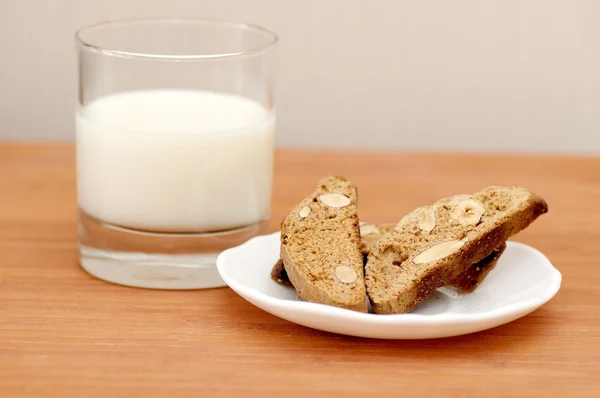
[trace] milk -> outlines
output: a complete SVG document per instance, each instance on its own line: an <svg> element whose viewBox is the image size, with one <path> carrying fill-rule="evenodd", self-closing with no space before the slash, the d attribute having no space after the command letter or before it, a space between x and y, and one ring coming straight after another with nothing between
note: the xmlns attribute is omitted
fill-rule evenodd
<svg viewBox="0 0 600 398"><path fill-rule="evenodd" d="M269 216L271 191L274 136L274 116L258 103L243 97L221 93L187 90L141 90L114 94L102 97L77 110L77 181L79 206L86 213L104 222L118 226L146 231L167 232L204 232L225 230L257 223Z"/></svg>

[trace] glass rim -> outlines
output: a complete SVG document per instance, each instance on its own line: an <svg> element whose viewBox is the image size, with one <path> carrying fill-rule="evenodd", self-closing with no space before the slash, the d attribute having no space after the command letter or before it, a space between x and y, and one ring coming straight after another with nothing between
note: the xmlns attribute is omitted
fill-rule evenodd
<svg viewBox="0 0 600 398"><path fill-rule="evenodd" d="M271 48L277 43L279 38L277 34L259 25L202 17L193 18L187 17L174 17L172 18L137 18L108 20L84 26L76 30L75 35L76 43L86 49L99 52L106 55L130 58L151 59L178 60L210 60L239 57L259 54L265 52ZM182 55L142 53L141 52L117 50L103 47L92 43L83 39L81 35L86 32L97 28L115 26L120 24L133 23L145 23L147 22L181 22L219 24L233 28L248 29L264 33L270 37L266 44L246 50L234 52L211 54L182 54Z"/></svg>

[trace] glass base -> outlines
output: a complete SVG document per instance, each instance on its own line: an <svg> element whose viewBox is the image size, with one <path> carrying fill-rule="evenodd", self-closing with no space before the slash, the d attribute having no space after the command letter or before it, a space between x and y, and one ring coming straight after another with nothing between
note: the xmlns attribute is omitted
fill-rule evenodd
<svg viewBox="0 0 600 398"><path fill-rule="evenodd" d="M134 230L108 224L94 218L80 210L79 215L79 262L86 271L99 279L118 284L137 287L160 289L196 289L220 287L225 285L216 268L216 258L221 251L239 245L251 238L268 233L268 220L233 230L197 234L161 233Z"/></svg>

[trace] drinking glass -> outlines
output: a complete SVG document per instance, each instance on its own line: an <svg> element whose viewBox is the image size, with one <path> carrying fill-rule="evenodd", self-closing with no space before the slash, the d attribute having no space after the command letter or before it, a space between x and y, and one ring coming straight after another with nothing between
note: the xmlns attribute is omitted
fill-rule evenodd
<svg viewBox="0 0 600 398"><path fill-rule="evenodd" d="M266 232L270 213L275 125L274 81L276 35L258 26L202 19L148 19L110 22L83 28L76 33L79 79L78 101L76 112L76 133L79 258L81 266L92 275L107 281L130 286L167 289L189 289L223 286L214 263L219 252Z"/></svg>

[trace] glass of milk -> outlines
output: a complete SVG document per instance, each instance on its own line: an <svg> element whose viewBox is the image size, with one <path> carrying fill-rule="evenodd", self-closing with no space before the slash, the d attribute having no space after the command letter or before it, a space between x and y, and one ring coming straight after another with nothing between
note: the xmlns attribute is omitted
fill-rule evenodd
<svg viewBox="0 0 600 398"><path fill-rule="evenodd" d="M77 186L79 213L79 257L81 266L92 275L107 281L131 286L166 289L208 288L224 285L215 268L216 256L223 250L266 232L270 212L275 124L275 107L273 94L275 34L257 26L200 19L154 19L111 22L83 28L76 35L79 64L79 86L76 116Z"/></svg>

